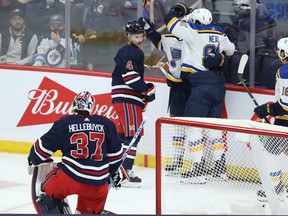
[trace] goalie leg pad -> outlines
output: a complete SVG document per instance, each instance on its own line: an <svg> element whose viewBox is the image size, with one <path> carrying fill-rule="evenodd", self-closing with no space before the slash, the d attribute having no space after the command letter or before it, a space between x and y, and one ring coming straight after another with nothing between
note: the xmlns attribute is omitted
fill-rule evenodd
<svg viewBox="0 0 288 216"><path fill-rule="evenodd" d="M67 214L71 213L71 211L69 205L63 200L56 199L52 198L45 194L43 194L38 198L37 203L39 207L41 210L41 214Z"/></svg>
<svg viewBox="0 0 288 216"><path fill-rule="evenodd" d="M37 204L38 198L42 195L46 193L41 190L41 183L45 176L54 169L55 165L54 163L45 163L34 167L33 170L32 178L31 191L33 204L38 214L41 214L41 207L40 209L38 202Z"/></svg>

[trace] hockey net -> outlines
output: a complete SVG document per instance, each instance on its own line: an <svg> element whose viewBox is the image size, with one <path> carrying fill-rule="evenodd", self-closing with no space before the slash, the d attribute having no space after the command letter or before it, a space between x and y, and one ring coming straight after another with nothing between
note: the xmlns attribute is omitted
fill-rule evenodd
<svg viewBox="0 0 288 216"><path fill-rule="evenodd" d="M156 214L255 214L280 214L287 213L287 205L288 165L288 128L247 120L238 120L203 118L159 118L156 123Z"/></svg>

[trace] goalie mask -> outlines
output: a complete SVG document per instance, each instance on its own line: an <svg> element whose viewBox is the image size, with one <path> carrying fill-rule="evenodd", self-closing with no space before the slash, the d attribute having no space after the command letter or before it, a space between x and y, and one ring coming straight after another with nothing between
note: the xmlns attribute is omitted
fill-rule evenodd
<svg viewBox="0 0 288 216"><path fill-rule="evenodd" d="M209 25L212 21L213 20L211 12L207 9L201 8L199 9L197 9L193 11L189 16L188 14L188 21L190 21L194 23L199 23L205 25Z"/></svg>
<svg viewBox="0 0 288 216"><path fill-rule="evenodd" d="M277 44L277 52L279 57L282 62L284 62L284 61L288 56L288 37L287 37L280 39Z"/></svg>
<svg viewBox="0 0 288 216"><path fill-rule="evenodd" d="M72 110L75 112L80 111L87 111L90 115L94 106L95 100L91 93L87 91L84 91L80 93L74 98Z"/></svg>

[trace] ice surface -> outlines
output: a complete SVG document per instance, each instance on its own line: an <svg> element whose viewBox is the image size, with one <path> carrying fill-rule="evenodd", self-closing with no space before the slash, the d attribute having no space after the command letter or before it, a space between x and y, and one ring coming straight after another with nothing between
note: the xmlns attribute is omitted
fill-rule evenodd
<svg viewBox="0 0 288 216"><path fill-rule="evenodd" d="M31 177L28 173L27 168L27 155L21 154L0 153L0 168L1 172L0 181L0 192L1 196L0 209L0 214L37 214L32 203L30 188L31 182ZM118 190L110 189L105 209L109 210L118 214L155 214L155 169L139 167L134 167L135 174L142 178L142 188L122 188ZM76 202L76 196L72 196L68 197L72 212L75 212ZM56 160L60 160L58 157Z"/></svg>

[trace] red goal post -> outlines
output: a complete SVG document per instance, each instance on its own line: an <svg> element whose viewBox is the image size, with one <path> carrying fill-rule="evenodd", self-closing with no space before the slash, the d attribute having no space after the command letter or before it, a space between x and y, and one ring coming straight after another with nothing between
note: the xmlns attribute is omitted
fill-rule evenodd
<svg viewBox="0 0 288 216"><path fill-rule="evenodd" d="M247 120L238 120L203 118L163 118L156 120L156 214L233 214L240 213L247 214L251 213L266 214L287 214L287 200L285 192L288 184L288 142L288 128ZM221 179L217 169L217 161L223 160L225 169L221 170ZM259 192L263 190L266 196L262 197L266 202L257 201ZM198 161L202 165L199 173L195 171L197 167L194 162ZM172 164L172 169L167 167ZM176 160L181 158L180 162Z"/></svg>

